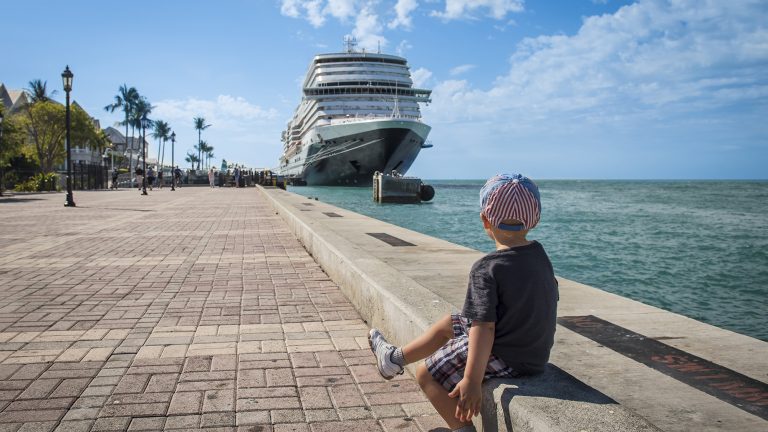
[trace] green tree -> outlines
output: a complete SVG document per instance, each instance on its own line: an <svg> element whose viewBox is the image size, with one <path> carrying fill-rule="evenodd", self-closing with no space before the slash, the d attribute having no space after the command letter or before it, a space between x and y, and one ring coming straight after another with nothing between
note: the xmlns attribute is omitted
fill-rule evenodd
<svg viewBox="0 0 768 432"><path fill-rule="evenodd" d="M214 148L209 146L205 140L201 140L198 145L194 147L198 152L201 156L201 160L203 167L207 170L209 167L207 156L209 152Z"/></svg>
<svg viewBox="0 0 768 432"><path fill-rule="evenodd" d="M207 150L206 156L208 163L208 164L209 169L211 165L210 164L211 159L215 156L213 152L213 148L214 149L211 145L211 147L208 147L208 152Z"/></svg>
<svg viewBox="0 0 768 432"><path fill-rule="evenodd" d="M149 123L148 127L153 128L153 121L149 120L148 117L153 108L149 102L145 97L141 96L136 101L130 118L131 126L140 130L141 132L141 124L143 119L147 119ZM144 140L146 140L146 136L141 136L140 144L144 150ZM142 159L146 159L146 155L142 153Z"/></svg>
<svg viewBox="0 0 768 432"><path fill-rule="evenodd" d="M24 89L27 95L30 103L33 104L39 102L46 102L51 100L50 97L56 94L55 90L49 95L47 91L47 81L43 81L39 79L36 79L28 82L29 88Z"/></svg>
<svg viewBox="0 0 768 432"><path fill-rule="evenodd" d="M66 117L65 106L49 100L30 104L24 111L24 115L20 115L21 123L27 135L26 140L38 162L41 174L52 172L57 164L63 163L66 157L65 137L66 133ZM72 144L80 147L93 146L99 146L103 144L98 132L91 118L81 109L74 104L71 108L71 134Z"/></svg>
<svg viewBox="0 0 768 432"><path fill-rule="evenodd" d="M118 94L116 95L113 103L104 107L105 111L112 112L118 109L122 109L125 115L125 120L121 124L125 126L126 150L128 145L128 130L130 123L130 115L136 102L139 98L139 92L133 87L128 88L126 84L124 84L118 88ZM132 170L132 145L129 154L129 169Z"/></svg>
<svg viewBox="0 0 768 432"><path fill-rule="evenodd" d="M201 141L200 143L200 147L205 167L206 165L206 169L210 168L210 159L212 156L212 152L214 148L211 146L205 141Z"/></svg>
<svg viewBox="0 0 768 432"><path fill-rule="evenodd" d="M0 115L4 118L0 126L0 195L1 197L5 181L5 168L9 166L11 159L22 154L22 148L24 141L23 129L18 120L17 116L9 116L2 103L0 103Z"/></svg>
<svg viewBox="0 0 768 432"><path fill-rule="evenodd" d="M164 154L165 142L169 139L169 135L171 131L170 126L165 121L159 120L154 121L154 130L152 134L154 138L158 139L158 157L157 159L160 165L160 169L162 169L164 158ZM161 147L162 149L162 160L161 157Z"/></svg>
<svg viewBox="0 0 768 432"><path fill-rule="evenodd" d="M198 156L193 153L188 152L185 158L185 161L189 162L191 165L191 169L194 169L194 164L199 162L199 160ZM198 164L198 168L199 170L199 166Z"/></svg>
<svg viewBox="0 0 768 432"><path fill-rule="evenodd" d="M200 168L200 162L202 155L202 151L200 146L201 140L201 132L211 126L211 124L205 124L205 119L202 117L197 117L193 118L195 129L197 129L199 138L198 141L198 146L196 147L198 151L197 161L198 163L198 171Z"/></svg>

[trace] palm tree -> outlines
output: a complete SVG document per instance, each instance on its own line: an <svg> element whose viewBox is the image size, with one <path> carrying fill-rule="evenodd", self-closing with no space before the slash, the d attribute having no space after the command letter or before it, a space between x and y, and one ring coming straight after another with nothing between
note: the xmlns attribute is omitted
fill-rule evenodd
<svg viewBox="0 0 768 432"><path fill-rule="evenodd" d="M211 159L215 156L213 152L213 148L214 149L211 145L209 148L208 146L208 152L206 153L206 157L208 161L208 165L210 168L210 163Z"/></svg>
<svg viewBox="0 0 768 432"><path fill-rule="evenodd" d="M133 111L135 104L140 97L138 91L133 87L128 88L126 84L123 84L118 90L114 103L108 105L104 107L105 111L112 112L120 108L125 112L125 120L120 124L124 124L126 129L125 135L126 143L126 150L128 147L128 128L130 124L130 113ZM133 143L132 141L129 156L129 168L130 172L133 172L133 160L132 156L133 152Z"/></svg>
<svg viewBox="0 0 768 432"><path fill-rule="evenodd" d="M193 153L188 152L184 160L190 163L191 163L191 169L194 169L194 165L196 162L199 163L199 159L198 156ZM198 164L198 168L199 170L199 166Z"/></svg>
<svg viewBox="0 0 768 432"><path fill-rule="evenodd" d="M154 138L158 139L158 161L160 165L160 169L162 170L163 163L164 157L164 146L165 142L169 139L170 129L169 124L161 120L157 120L154 124L154 130L152 134ZM162 148L162 160L161 157L161 146Z"/></svg>
<svg viewBox="0 0 768 432"><path fill-rule="evenodd" d="M209 145L206 141L203 141L204 146L203 144L202 152L206 162L206 166L210 169L210 160L214 147Z"/></svg>
<svg viewBox="0 0 768 432"><path fill-rule="evenodd" d="M208 145L206 141L200 141L199 145L194 148L200 152L203 165L204 166L205 166L207 170L210 166L208 162L209 162L207 156L209 152L213 150L213 147Z"/></svg>
<svg viewBox="0 0 768 432"><path fill-rule="evenodd" d="M153 108L149 102L144 96L140 96L136 102L130 118L132 128L138 128L141 132L141 126L142 120L148 120L150 129L152 127L154 122L147 118ZM142 139L140 143L143 149L145 137L140 135ZM142 154L142 158L146 160L146 154Z"/></svg>
<svg viewBox="0 0 768 432"><path fill-rule="evenodd" d="M201 134L202 130L206 129L212 125L210 124L205 125L205 119L202 117L197 117L193 119L195 127L198 131L199 138L197 143L201 142ZM198 171L200 168L200 161L202 156L202 152L198 143L198 154L197 160L198 164Z"/></svg>
<svg viewBox="0 0 768 432"><path fill-rule="evenodd" d="M200 140L198 144L193 146L193 150L197 151L198 155L200 155L201 156L197 159L201 160L202 158L202 149L205 144L204 143L206 142Z"/></svg>
<svg viewBox="0 0 768 432"><path fill-rule="evenodd" d="M28 83L29 87L25 91L29 99L29 102L32 104L39 102L45 102L50 100L50 97L56 94L56 90L52 91L50 95L48 95L47 90L47 81L42 81L39 79L35 79Z"/></svg>

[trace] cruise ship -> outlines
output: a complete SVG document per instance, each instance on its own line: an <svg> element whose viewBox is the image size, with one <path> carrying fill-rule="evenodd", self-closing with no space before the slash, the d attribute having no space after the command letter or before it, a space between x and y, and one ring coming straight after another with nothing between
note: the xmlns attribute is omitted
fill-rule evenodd
<svg viewBox="0 0 768 432"><path fill-rule="evenodd" d="M414 88L407 62L403 57L357 50L354 39L345 39L346 52L316 55L312 60L303 83L303 98L282 134L283 150L276 173L288 177L295 184L318 185L363 186L372 184L372 175L377 172L405 174L423 148L432 147L426 140L431 127L422 122L419 103L430 103L431 90Z"/></svg>

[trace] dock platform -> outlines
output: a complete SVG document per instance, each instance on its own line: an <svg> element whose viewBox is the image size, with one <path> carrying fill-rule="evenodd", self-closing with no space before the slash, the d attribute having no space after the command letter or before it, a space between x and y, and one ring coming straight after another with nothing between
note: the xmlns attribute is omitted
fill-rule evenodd
<svg viewBox="0 0 768 432"><path fill-rule="evenodd" d="M183 188L171 193L166 187L143 197L135 190L75 192L76 208L63 208L64 193L0 196L0 432L144 431L330 431L438 430L442 422L408 374L386 382L377 372L367 342L367 326L341 292L295 238L261 191L255 188Z"/></svg>
<svg viewBox="0 0 768 432"><path fill-rule="evenodd" d="M563 278L559 278L558 326L550 363L665 431L768 431L768 343L713 326ZM308 203L305 197L283 191L267 190L267 194L280 214L307 249L339 285L369 324L382 328L385 334L399 344L408 341L445 313L463 306L469 268L482 254L477 251L399 227L320 202Z"/></svg>
<svg viewBox="0 0 768 432"><path fill-rule="evenodd" d="M134 190L75 192L76 208L63 208L64 194L34 194L0 197L0 431L124 431L155 430L288 431L442 431L443 424L408 373L386 382L377 373L365 338L370 325L379 326L401 343L442 315L462 305L469 267L481 253L275 188L238 189L184 188L176 191L156 190L143 197ZM551 363L663 431L766 431L768 423L765 417L768 344L565 279L560 279L559 323ZM376 301L349 290L349 286L378 287L383 296Z"/></svg>

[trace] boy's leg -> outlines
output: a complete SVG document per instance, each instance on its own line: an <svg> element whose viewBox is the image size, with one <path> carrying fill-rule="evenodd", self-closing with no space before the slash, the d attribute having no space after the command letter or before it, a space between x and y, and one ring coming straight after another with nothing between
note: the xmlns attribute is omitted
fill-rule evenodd
<svg viewBox="0 0 768 432"><path fill-rule="evenodd" d="M473 425L471 422L461 422L455 416L458 402L458 398L452 398L448 396L448 391L439 383L435 380L428 370L425 364L418 365L416 377L421 388L429 400L444 420L452 430L456 430L460 428Z"/></svg>
<svg viewBox="0 0 768 432"><path fill-rule="evenodd" d="M446 343L454 336L451 315L446 315L438 321L423 334L402 347L402 353L406 364L412 363L424 359L436 351Z"/></svg>
<svg viewBox="0 0 768 432"><path fill-rule="evenodd" d="M378 329L372 329L369 333L369 343L373 352L377 359L378 370L384 378L389 379L402 372L405 365L425 358L441 347L453 337L451 316L448 315L438 321L423 334L403 347L398 348L388 343Z"/></svg>

